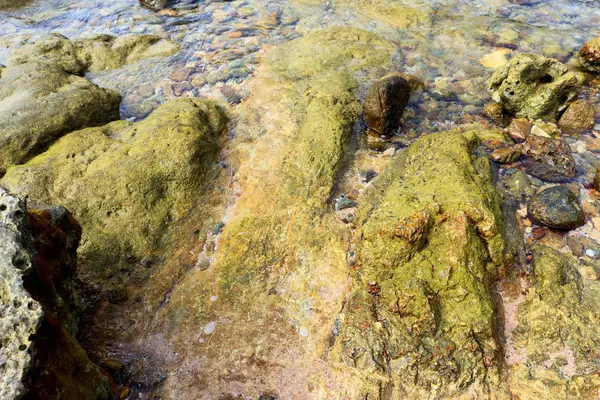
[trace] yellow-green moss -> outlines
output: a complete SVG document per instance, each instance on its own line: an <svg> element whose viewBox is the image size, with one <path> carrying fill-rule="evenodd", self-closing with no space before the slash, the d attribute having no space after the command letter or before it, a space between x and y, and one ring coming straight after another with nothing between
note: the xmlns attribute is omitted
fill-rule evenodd
<svg viewBox="0 0 600 400"><path fill-rule="evenodd" d="M131 273L143 258L153 256L170 225L183 217L191 208L206 172L214 162L219 146L219 137L226 124L226 118L221 109L211 102L187 99L170 102L160 107L146 119L137 123L118 121L99 128L91 128L71 133L60 140L47 151L24 165L11 168L3 179L2 184L17 194L26 195L35 203L65 205L83 226L83 238L79 253L83 273L90 276L93 282L118 282L122 272Z"/></svg>
<svg viewBox="0 0 600 400"><path fill-rule="evenodd" d="M124 65L141 59L162 56L169 56L180 50L180 45L154 35L136 34L128 34L118 37L107 35L99 35L91 39L71 40L59 34L49 34L38 39L11 53L9 57L9 66L22 64L33 61L46 62L55 65L72 74L82 75L86 72L96 72L118 68Z"/></svg>
<svg viewBox="0 0 600 400"><path fill-rule="evenodd" d="M600 360L600 281L583 279L577 269L577 260L570 255L560 253L548 247L538 245L533 248L534 264L534 274L528 294L518 310L518 325L514 332L516 353L521 355L521 361L511 367L510 371L512 392L522 398L543 398L554 399L577 398L593 398L600 389L600 378L597 374Z"/></svg>
<svg viewBox="0 0 600 400"><path fill-rule="evenodd" d="M414 398L434 395L441 398L459 396L469 392L483 396L489 388L499 386L501 359L495 339L495 307L491 297L490 282L497 266L503 262L503 248L502 225L499 196L493 187L489 162L472 156L472 147L478 142L475 133L446 132L428 135L414 143L389 166L362 201L358 215L359 225L355 289L342 316L344 327L336 345L336 355L345 363L363 369L366 373L385 376L382 381L365 379L365 393L376 393L381 390L388 390L396 397Z"/></svg>

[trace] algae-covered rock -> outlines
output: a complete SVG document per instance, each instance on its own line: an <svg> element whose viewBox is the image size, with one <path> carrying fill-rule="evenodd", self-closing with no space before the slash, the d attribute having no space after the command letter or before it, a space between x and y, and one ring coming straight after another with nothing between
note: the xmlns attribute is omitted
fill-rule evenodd
<svg viewBox="0 0 600 400"><path fill-rule="evenodd" d="M266 54L256 75L248 84L253 95L242 104L234 158L242 161L237 174L241 194L219 238L215 261L208 269L191 273L170 293L169 302L158 318L162 334L169 336L182 356L196 358L198 349L187 345L192 340L210 340L204 367L194 373L182 362L168 376L162 394L166 397L189 399L221 393L235 393L252 399L266 393L274 393L277 397L324 398L329 393L352 395L356 390L347 373L335 373L322 360L323 353L327 352L331 326L344 301L348 273L345 225L339 221L334 210L334 189L346 159L352 155L350 146L353 130L360 114L359 88L366 92L367 85L390 70L392 57L397 48L390 42L364 30L337 27L312 33L271 50ZM193 385L199 378L208 385L192 394L181 392L182 385ZM248 375L247 364L260 363L260 368ZM330 372L333 380L328 384L321 378ZM227 379L223 379L223 371L229 371Z"/></svg>
<svg viewBox="0 0 600 400"><path fill-rule="evenodd" d="M512 394L521 398L539 398L554 399L577 398L595 398L600 388L600 378L597 373L598 369L600 332L600 282L582 277L578 270L577 260L570 255L562 254L551 248L537 245L533 249L533 273L528 292L518 308L517 325L512 333L514 337L514 348L510 349L513 356L509 363L509 378Z"/></svg>
<svg viewBox="0 0 600 400"><path fill-rule="evenodd" d="M87 127L104 124L119 118L119 105L121 98L116 92L98 87L84 78L68 74L59 68L41 63L29 63L5 69L0 80L0 175L10 166L21 163L44 150L54 141L66 133Z"/></svg>
<svg viewBox="0 0 600 400"><path fill-rule="evenodd" d="M446 132L427 136L417 141L395 160L374 183L372 189L360 203L356 274L353 291L339 319L341 327L333 352L341 361L362 371L364 398L453 398L470 393L474 396L484 396L491 387L501 391L501 355L496 339L495 310L490 283L498 267L503 264L503 231L499 197L493 186L490 165L486 158L473 158L472 148L477 141L473 133Z"/></svg>
<svg viewBox="0 0 600 400"><path fill-rule="evenodd" d="M562 111L566 109L570 103L576 99L583 82L583 76L576 72L572 71L565 65L556 60L533 54L522 54L513 58L504 66L495 71L489 82L489 87L495 101L501 102L505 110L519 117L528 117L533 119L556 120Z"/></svg>
<svg viewBox="0 0 600 400"><path fill-rule="evenodd" d="M400 2L385 0L357 0L357 7L363 14L375 20L379 20L387 23L398 29L417 28L421 26L431 24L431 10L427 9L427 6L421 2L404 1Z"/></svg>
<svg viewBox="0 0 600 400"><path fill-rule="evenodd" d="M104 126L74 132L64 137L42 154L24 165L11 168L1 182L13 192L29 196L30 201L46 204L60 204L69 208L84 227L83 241L79 251L82 275L106 289L117 288L126 274L134 274L142 258L158 250L159 245L170 225L184 216L201 185L204 175L214 162L219 148L220 135L225 127L226 119L221 109L211 102L187 99L166 103L144 120L137 123L117 121Z"/></svg>
<svg viewBox="0 0 600 400"><path fill-rule="evenodd" d="M25 202L0 188L0 234L2 238L0 246L0 344L0 397L7 400L20 398L51 399L63 398L100 400L109 398L109 381L90 360L75 338L80 305L73 289L73 280L76 270L76 251L81 235L81 228L64 208L53 208L46 210L27 210Z"/></svg>
<svg viewBox="0 0 600 400"><path fill-rule="evenodd" d="M107 35L99 35L90 39L71 40L59 34L48 34L32 41L21 48L13 51L9 57L8 67L15 66L34 61L45 62L59 67L70 74L82 75L86 72L96 72L118 68L126 64L147 58L172 55L181 49L179 45L166 39L157 36L144 34L128 34L118 37Z"/></svg>
<svg viewBox="0 0 600 400"><path fill-rule="evenodd" d="M531 200L528 209L535 221L541 224L551 227L561 229L572 229L583 225L585 221L585 216L577 195L564 186L555 186L543 190L537 193Z"/></svg>

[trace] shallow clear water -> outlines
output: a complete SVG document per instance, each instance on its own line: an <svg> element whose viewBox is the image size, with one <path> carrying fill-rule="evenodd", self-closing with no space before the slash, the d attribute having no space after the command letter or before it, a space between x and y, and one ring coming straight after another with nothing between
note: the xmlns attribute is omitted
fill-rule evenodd
<svg viewBox="0 0 600 400"><path fill-rule="evenodd" d="M403 51L397 63L398 69L421 76L429 85L414 114L419 116L418 130L438 130L455 123L470 122L489 98L484 84L493 69L481 66L480 59L495 50L506 49L507 58L514 52L535 52L566 61L600 27L600 1L553 1L492 0L484 1L441 0L388 2L405 5L424 14L418 23L399 28L365 13L352 1L330 1L314 6L302 4L307 2L285 0L269 1L241 0L229 2L191 1L172 4L174 15L160 15L139 6L135 0L120 0L109 2L95 0L53 1L34 1L24 8L0 11L0 63L4 63L10 47L18 46L22 40L49 32L58 32L70 38L88 37L100 33L119 35L127 33L147 33L169 38L182 44L185 50L169 58L148 60L116 70L89 76L97 84L117 90L123 95L122 114L124 118L143 117L158 105L171 98L190 96L208 96L235 104L247 95L240 84L257 66L257 56L266 45L288 41L311 30L334 25L352 26L372 31L395 41Z"/></svg>

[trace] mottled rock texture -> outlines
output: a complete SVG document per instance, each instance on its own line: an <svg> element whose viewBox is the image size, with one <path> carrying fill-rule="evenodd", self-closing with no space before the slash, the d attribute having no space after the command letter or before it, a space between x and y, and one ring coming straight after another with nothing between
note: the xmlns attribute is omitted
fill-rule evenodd
<svg viewBox="0 0 600 400"><path fill-rule="evenodd" d="M86 72L95 72L113 69L146 58L171 55L179 51L180 47L175 43L157 36L140 34L128 34L118 37L107 35L99 35L91 39L71 40L59 34L48 34L32 41L20 48L13 51L9 57L8 66L15 66L35 61L48 63L59 67L69 74L82 75Z"/></svg>
<svg viewBox="0 0 600 400"><path fill-rule="evenodd" d="M73 287L73 280L77 266L76 250L81 236L81 228L64 208L53 208L45 210L27 210L26 203L0 189L0 231L2 236L0 260L0 300L0 335L2 346L0 350L0 393L3 399L105 399L109 397L109 381L89 359L75 338L81 306Z"/></svg>
<svg viewBox="0 0 600 400"><path fill-rule="evenodd" d="M556 60L533 54L522 54L513 58L504 66L496 70L489 82L489 87L495 101L500 102L506 111L520 117L528 117L533 119L556 120L562 111L566 109L570 103L576 99L584 80L582 74L572 71L565 65Z"/></svg>
<svg viewBox="0 0 600 400"><path fill-rule="evenodd" d="M558 399L572 398L591 399L597 397L600 386L600 378L598 374L598 365L600 342L600 282L595 279L584 278L580 272L577 260L570 255L560 253L552 248L538 245L533 248L533 273L530 277L530 288L519 306L517 317L518 323L514 330L514 349L511 350L517 363L509 362L511 389L512 394L521 398L535 398Z"/></svg>
<svg viewBox="0 0 600 400"><path fill-rule="evenodd" d="M585 221L585 216L577 195L564 186L554 186L540 191L532 198L528 208L530 213L536 222L553 228L564 229L572 229L583 225Z"/></svg>
<svg viewBox="0 0 600 400"><path fill-rule="evenodd" d="M43 204L60 204L69 208L84 228L83 239L79 250L81 275L90 283L99 285L102 290L112 292L117 302L124 296L121 291L124 280L134 279L136 271L145 269L141 264L142 259L150 257L158 249L170 226L186 215L200 187L206 172L214 163L219 149L220 138L227 121L223 111L212 102L188 99L171 101L160 107L144 120L136 123L117 121L101 127L82 130L66 135L42 154L23 165L11 168L1 182L13 192L29 196L30 201Z"/></svg>
<svg viewBox="0 0 600 400"><path fill-rule="evenodd" d="M384 136L390 136L399 126L402 115L413 91L424 85L418 78L405 74L399 73L395 73L383 77L370 87L365 99L363 107L369 134L377 137Z"/></svg>
<svg viewBox="0 0 600 400"><path fill-rule="evenodd" d="M23 286L23 274L33 266L29 247L31 239L24 232L26 221L26 207L24 202L0 189L0 345L0 397L4 399L14 399L20 396L26 391L22 381L25 372L32 362L32 345L30 336L36 333L43 318L43 313L40 304L36 302Z"/></svg>
<svg viewBox="0 0 600 400"><path fill-rule="evenodd" d="M45 150L50 144L63 135L69 132L91 126L101 125L119 118L119 104L122 98L116 92L98 87L84 78L66 73L59 67L44 63L33 62L4 69L0 80L0 175L10 166L21 163Z"/></svg>
<svg viewBox="0 0 600 400"><path fill-rule="evenodd" d="M578 54L578 59L580 63L584 68L593 73L600 73L600 37L596 37L585 43L585 44Z"/></svg>
<svg viewBox="0 0 600 400"><path fill-rule="evenodd" d="M595 120L595 108L592 102L584 100L578 100L570 104L559 120L559 126L568 133L580 133L590 129L593 127Z"/></svg>
<svg viewBox="0 0 600 400"><path fill-rule="evenodd" d="M405 153L399 155L375 181L374 186L362 201L359 212L357 254L353 291L338 319L340 329L335 340L333 355L342 362L361 371L363 377L361 398L420 398L430 396L441 398L461 397L469 393L483 397L491 387L502 393L502 361L500 347L496 341L495 306L492 297L491 281L504 262L503 227L499 197L493 186L488 158L473 158L471 151L477 140L475 133L449 132L429 135L411 145Z"/></svg>

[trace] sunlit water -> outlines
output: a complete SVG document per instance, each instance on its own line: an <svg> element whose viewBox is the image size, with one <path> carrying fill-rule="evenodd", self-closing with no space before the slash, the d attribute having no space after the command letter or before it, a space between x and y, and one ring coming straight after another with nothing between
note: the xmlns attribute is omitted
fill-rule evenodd
<svg viewBox="0 0 600 400"><path fill-rule="evenodd" d="M398 2L427 13L427 21L400 29L362 14L352 1L325 1L316 6L301 5L300 1L189 1L171 4L177 15L160 15L139 6L135 0L118 0L107 2L95 0L53 1L33 1L29 6L0 12L0 63L5 62L10 46L17 46L22 40L49 32L58 32L70 38L80 38L102 33L117 35L128 33L146 33L168 38L182 44L185 50L169 58L148 60L116 70L89 76L96 84L116 90L123 95L122 114L124 118L141 118L164 101L177 97L208 96L232 103L238 102L247 95L239 84L254 72L257 65L257 55L266 45L285 42L312 30L335 25L352 26L375 32L396 42L402 50L397 69L418 75L429 84L420 102L408 115L409 121L414 114L416 124L408 127L420 130L439 130L456 123L472 121L489 97L484 85L492 70L483 66L479 60L496 49L506 49L507 57L519 52L537 52L566 62L585 41L596 33L600 23L600 1L537 1L507 0L471 1L455 0Z"/></svg>

